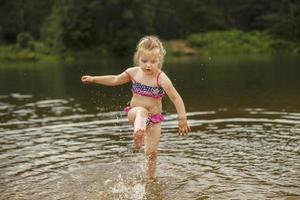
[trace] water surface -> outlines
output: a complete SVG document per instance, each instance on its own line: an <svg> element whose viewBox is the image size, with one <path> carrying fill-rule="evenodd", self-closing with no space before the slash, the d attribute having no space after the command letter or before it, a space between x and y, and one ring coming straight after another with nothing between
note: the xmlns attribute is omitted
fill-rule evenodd
<svg viewBox="0 0 300 200"><path fill-rule="evenodd" d="M168 62L164 68L185 101L192 131L188 137L179 137L176 132L177 128L175 109L168 99L164 99L164 109L167 119L163 124L157 169L157 181L152 183L143 182L144 160L143 153L134 153L132 149L132 130L122 109L130 99L130 85L110 88L92 85L81 85L79 77L84 74L103 74L120 73L130 65L130 60L120 60L93 62L79 62L75 64L57 63L40 64L16 63L0 64L0 199L79 199L173 199L300 199L300 78L299 57L236 57L202 58L187 62Z"/></svg>

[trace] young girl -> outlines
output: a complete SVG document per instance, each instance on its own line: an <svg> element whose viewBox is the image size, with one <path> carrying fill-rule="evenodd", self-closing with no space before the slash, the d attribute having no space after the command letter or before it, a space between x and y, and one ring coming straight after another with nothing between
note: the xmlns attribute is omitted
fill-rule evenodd
<svg viewBox="0 0 300 200"><path fill-rule="evenodd" d="M166 93L175 106L178 114L179 135L186 135L190 130L188 125L184 103L180 96L165 73L161 71L162 66L166 52L160 40L154 36L146 36L141 39L137 46L134 56L134 63L137 67L132 67L127 69L122 73L118 75L94 76L85 75L81 77L81 81L86 84L93 83L111 86L121 85L131 81L132 83L132 98L130 104L123 110L128 113L129 122L133 124L134 130L134 144L136 149L140 150L144 140L144 146L146 158L146 179L151 179L155 177L155 173L157 156L157 151L161 133L161 122L165 120L162 114L162 99Z"/></svg>

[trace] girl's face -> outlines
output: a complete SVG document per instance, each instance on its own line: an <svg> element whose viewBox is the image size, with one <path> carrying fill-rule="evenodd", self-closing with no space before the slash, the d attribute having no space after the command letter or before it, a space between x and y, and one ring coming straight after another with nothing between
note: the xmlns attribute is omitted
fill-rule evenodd
<svg viewBox="0 0 300 200"><path fill-rule="evenodd" d="M148 75L156 75L160 68L159 67L159 54L158 50L153 50L149 51L147 50L143 50L140 52L139 59L139 66L141 67L142 71Z"/></svg>

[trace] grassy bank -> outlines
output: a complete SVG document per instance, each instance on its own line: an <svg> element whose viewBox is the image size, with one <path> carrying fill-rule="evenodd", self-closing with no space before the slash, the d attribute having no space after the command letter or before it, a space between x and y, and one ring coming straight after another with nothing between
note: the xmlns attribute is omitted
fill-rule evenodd
<svg viewBox="0 0 300 200"><path fill-rule="evenodd" d="M277 38L266 32L252 31L254 32L245 32L237 30L233 30L229 31L220 31L190 35L187 39L188 45L197 50L197 52L203 55L212 54L217 54L221 55L228 54L272 54L280 52L289 53L300 53L300 42L294 42Z"/></svg>
<svg viewBox="0 0 300 200"><path fill-rule="evenodd" d="M29 62L43 60L45 61L58 59L58 55L52 51L42 42L35 42L33 46L29 48L19 48L16 44L4 45L0 46L0 61L31 61Z"/></svg>
<svg viewBox="0 0 300 200"><path fill-rule="evenodd" d="M104 50L100 48L93 48L84 50L74 51L65 51L54 49L47 47L44 42L38 41L33 44L31 48L18 48L16 44L10 45L4 45L0 46L0 61L9 61L7 62L14 61L32 62L41 61L62 61L71 62L75 61L80 58L87 59L99 59L100 56L105 57L107 56Z"/></svg>
<svg viewBox="0 0 300 200"><path fill-rule="evenodd" d="M217 55L256 54L272 54L280 52L289 53L300 53L300 42L294 42L276 38L265 32L261 32L257 31L253 32L244 32L237 30L233 30L229 31L223 31L195 34L190 35L186 40L180 40L164 41L167 52L167 59L196 57L198 55L202 56ZM26 48L20 48L17 44L13 45L0 46L0 61L50 61L61 60L71 62L81 59L95 59L104 58L112 56L106 48L99 47L76 51L64 51L54 50L50 48L41 41L35 41Z"/></svg>

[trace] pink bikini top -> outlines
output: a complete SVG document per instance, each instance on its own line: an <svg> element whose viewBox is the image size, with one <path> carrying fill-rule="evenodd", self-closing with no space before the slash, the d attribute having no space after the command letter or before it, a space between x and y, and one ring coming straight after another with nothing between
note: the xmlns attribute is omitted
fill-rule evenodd
<svg viewBox="0 0 300 200"><path fill-rule="evenodd" d="M124 72L129 76L133 83L132 82L132 87L131 91L136 94L153 98L157 99L158 98L162 98L166 94L163 88L158 86L154 87L142 84L142 83L135 81L131 75L126 71ZM158 83L159 77L161 74L162 72L163 71L159 72L156 78L157 85L159 85Z"/></svg>

